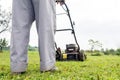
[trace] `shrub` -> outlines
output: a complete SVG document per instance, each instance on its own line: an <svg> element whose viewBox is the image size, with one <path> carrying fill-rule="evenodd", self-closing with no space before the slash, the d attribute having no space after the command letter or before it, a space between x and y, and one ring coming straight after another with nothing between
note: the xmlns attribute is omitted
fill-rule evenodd
<svg viewBox="0 0 120 80"><path fill-rule="evenodd" d="M102 56L104 54L100 52L96 52L96 53L91 54L91 56Z"/></svg>
<svg viewBox="0 0 120 80"><path fill-rule="evenodd" d="M120 48L116 50L116 55L120 55Z"/></svg>
<svg viewBox="0 0 120 80"><path fill-rule="evenodd" d="M108 51L108 49L102 53L106 54L104 55L116 55L116 51L113 49L109 49Z"/></svg>

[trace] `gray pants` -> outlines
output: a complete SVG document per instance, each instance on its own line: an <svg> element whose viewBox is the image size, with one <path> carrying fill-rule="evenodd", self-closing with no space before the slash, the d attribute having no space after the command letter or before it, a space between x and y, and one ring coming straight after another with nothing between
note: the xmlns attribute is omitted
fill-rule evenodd
<svg viewBox="0 0 120 80"><path fill-rule="evenodd" d="M30 31L31 26L34 20L36 20L36 24L38 36L38 42L40 57L40 70L42 71L46 70L50 70L55 64L55 57L54 40L54 36L56 24L56 20L55 18L56 14L55 7L55 0L13 0L13 8L12 25L11 42L11 46L10 50L11 56L10 54L11 67L11 71L14 72L21 72L26 71L28 61L27 58L27 49L29 41L29 37Z"/></svg>

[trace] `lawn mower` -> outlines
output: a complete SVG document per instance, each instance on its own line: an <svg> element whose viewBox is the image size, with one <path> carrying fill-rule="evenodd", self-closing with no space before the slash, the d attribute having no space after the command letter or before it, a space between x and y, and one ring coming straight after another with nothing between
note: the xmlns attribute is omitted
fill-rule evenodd
<svg viewBox="0 0 120 80"><path fill-rule="evenodd" d="M62 29L56 30L56 32L63 31L71 31L74 37L75 41L76 44L71 43L73 44L66 44L66 48L64 52L65 53L62 53L61 48L57 46L56 42L55 44L56 50L56 60L62 61L65 60L73 60L82 61L86 60L86 55L84 54L85 53L80 51L80 47L77 41L77 39L75 33L74 27L75 23L72 21L68 7L64 0L59 0L62 1L63 4L62 7L65 11L70 21L70 22L72 29Z"/></svg>

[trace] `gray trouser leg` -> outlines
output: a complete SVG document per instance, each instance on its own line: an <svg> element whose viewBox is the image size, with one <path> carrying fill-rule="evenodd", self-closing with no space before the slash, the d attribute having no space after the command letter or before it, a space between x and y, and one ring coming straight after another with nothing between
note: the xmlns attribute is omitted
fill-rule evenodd
<svg viewBox="0 0 120 80"><path fill-rule="evenodd" d="M39 45L40 59L40 70L43 71L49 70L55 66L55 50L54 45L55 41L54 40L54 36L56 24L56 18L55 20L56 16L55 1L56 0L33 0L34 7L35 11L35 16L37 28L38 36Z"/></svg>
<svg viewBox="0 0 120 80"><path fill-rule="evenodd" d="M27 63L27 48L29 40L29 36L30 30L31 25L34 20L34 13L32 4L31 0L13 0L13 7L12 26L11 41L11 48L10 53L11 53L10 57L11 61L11 71L14 72L19 72L26 71Z"/></svg>
<svg viewBox="0 0 120 80"><path fill-rule="evenodd" d="M52 68L55 64L55 54L54 43L54 39L55 23L55 0L13 0L13 25L11 39L11 71L14 72L21 72L26 70L27 64L27 48L29 40L30 27L35 18L36 20L37 30L38 34L39 48L41 65L40 67L41 71L48 70Z"/></svg>

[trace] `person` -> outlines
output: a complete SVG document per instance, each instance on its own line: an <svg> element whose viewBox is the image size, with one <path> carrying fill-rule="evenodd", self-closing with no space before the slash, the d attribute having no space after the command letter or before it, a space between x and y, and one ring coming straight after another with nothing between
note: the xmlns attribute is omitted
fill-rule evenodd
<svg viewBox="0 0 120 80"><path fill-rule="evenodd" d="M10 53L10 64L11 68L10 68L12 73L21 73L19 74L26 72L27 64L28 64L27 53L27 49L29 41L30 31L31 26L34 20L35 22L36 20L36 25L38 36L38 44L40 56L40 71L43 71L56 70L55 63L55 52L54 43L55 43L54 39L54 35L56 28L56 13L55 2L60 3L62 6L63 2L59 0L55 1L56 0L13 0L12 9L12 29L11 36Z"/></svg>

